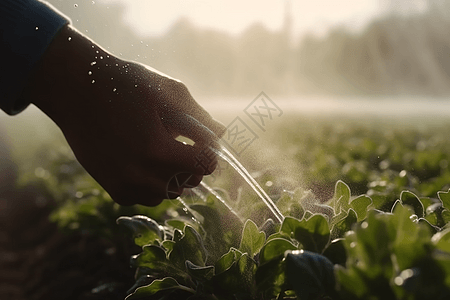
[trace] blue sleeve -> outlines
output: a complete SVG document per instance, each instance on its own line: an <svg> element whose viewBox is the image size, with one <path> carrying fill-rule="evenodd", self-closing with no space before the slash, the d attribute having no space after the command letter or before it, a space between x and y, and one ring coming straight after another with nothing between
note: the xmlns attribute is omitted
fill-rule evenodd
<svg viewBox="0 0 450 300"><path fill-rule="evenodd" d="M48 4L37 0L0 0L0 38L1 42L0 53L0 108L9 115L13 115L19 113L30 104L20 98L33 68L50 44L54 37L63 26L71 21Z"/></svg>

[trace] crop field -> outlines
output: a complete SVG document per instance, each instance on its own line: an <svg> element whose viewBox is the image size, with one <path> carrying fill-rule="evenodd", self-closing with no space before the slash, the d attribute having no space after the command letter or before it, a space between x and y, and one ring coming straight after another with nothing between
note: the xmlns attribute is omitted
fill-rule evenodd
<svg viewBox="0 0 450 300"><path fill-rule="evenodd" d="M448 299L450 295L450 140L448 136L450 121L441 116L415 115L398 117L350 114L303 114L286 113L257 134L258 138L236 157L271 198L283 216L281 223L238 173L224 161L219 162L220 170L204 179L204 184L180 197L184 201L167 200L155 209L141 206L121 207L113 202L76 161L56 129L48 136L35 131L34 136L20 136L21 128L9 128L11 157L17 168L5 159L1 168L15 175L8 180L3 179L0 251L0 298L17 299L171 299ZM217 116L225 124L232 121L235 114Z"/></svg>

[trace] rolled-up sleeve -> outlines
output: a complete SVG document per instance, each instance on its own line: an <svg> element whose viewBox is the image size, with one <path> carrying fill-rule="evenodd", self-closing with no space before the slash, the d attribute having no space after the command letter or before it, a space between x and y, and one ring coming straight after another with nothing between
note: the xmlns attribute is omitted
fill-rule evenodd
<svg viewBox="0 0 450 300"><path fill-rule="evenodd" d="M13 115L19 113L30 104L20 98L32 70L51 42L61 28L70 21L69 19L47 3L35 0L0 0L0 38L1 42L0 53L0 108L8 114Z"/></svg>

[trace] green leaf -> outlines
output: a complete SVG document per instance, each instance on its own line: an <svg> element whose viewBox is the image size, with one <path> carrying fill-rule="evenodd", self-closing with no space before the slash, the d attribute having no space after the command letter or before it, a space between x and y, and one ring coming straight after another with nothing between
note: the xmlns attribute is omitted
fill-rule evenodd
<svg viewBox="0 0 450 300"><path fill-rule="evenodd" d="M218 294L222 293L224 295L233 295L238 294L246 298L252 298L255 293L256 288L254 285L254 276L257 268L256 264L253 259L249 257L248 253L244 253L237 261L232 263L231 267L217 275L213 276L212 281L214 289Z"/></svg>
<svg viewBox="0 0 450 300"><path fill-rule="evenodd" d="M339 238L332 241L331 242L328 246L323 253L323 255L329 259L334 264L339 264L343 266L345 266L345 262L347 261L347 256L344 243L345 239L343 238Z"/></svg>
<svg viewBox="0 0 450 300"><path fill-rule="evenodd" d="M431 236L429 229L422 225L414 223L410 218L412 211L407 207L397 205L394 210L391 220L392 224L391 228L395 231L395 239L391 245L392 251L396 256L398 265L401 270L407 269L413 267L415 262L426 256L427 250L426 246L431 244L430 240ZM417 247L417 245L421 245L421 247Z"/></svg>
<svg viewBox="0 0 450 300"><path fill-rule="evenodd" d="M400 195L400 199L404 205L408 205L412 207L414 209L414 213L420 218L424 218L424 208L422 203L416 195L411 192L407 191L402 191Z"/></svg>
<svg viewBox="0 0 450 300"><path fill-rule="evenodd" d="M333 217L330 222L330 227L334 227L334 225L342 221L346 218L348 214L347 211L341 211L341 212Z"/></svg>
<svg viewBox="0 0 450 300"><path fill-rule="evenodd" d="M238 248L241 238L241 234L244 226L241 220L236 215L225 208L223 204L218 202L215 197L209 198L212 202L211 206L196 204L189 207L201 214L204 218L202 225L206 233L204 240L204 243L209 255L209 259L212 261L219 259L222 254L227 252L232 247Z"/></svg>
<svg viewBox="0 0 450 300"><path fill-rule="evenodd" d="M190 261L194 264L200 266L205 266L206 254L206 250L203 244L201 237L195 229L188 225L185 226L184 235L174 246L173 244L173 249L169 256L169 260L175 265L181 269L185 269L185 265L186 259Z"/></svg>
<svg viewBox="0 0 450 300"><path fill-rule="evenodd" d="M286 277L291 286L295 291L298 298L303 300L316 299L320 296L330 296L335 294L334 288L335 284L334 271L334 264L324 256L312 252L301 250L297 250L295 251L286 251L285 257L286 263Z"/></svg>
<svg viewBox="0 0 450 300"><path fill-rule="evenodd" d="M343 219L335 224L332 229L331 235L334 239L336 238L343 237L346 232L351 230L353 224L357 223L357 217L356 212L352 209L351 208L348 212L347 216Z"/></svg>
<svg viewBox="0 0 450 300"><path fill-rule="evenodd" d="M169 262L167 259L165 250L159 246L153 245L147 245L142 248L142 252L134 257L133 261L133 265L137 267L142 267L142 266L150 268L157 270L163 270Z"/></svg>
<svg viewBox="0 0 450 300"><path fill-rule="evenodd" d="M143 273L158 277L165 276L169 274L183 281L186 278L187 274L180 269L175 266L172 262L168 260L164 249L158 246L154 245L147 245L143 247L143 251L138 255L132 257L132 265L139 269L144 268L148 271Z"/></svg>
<svg viewBox="0 0 450 300"><path fill-rule="evenodd" d="M350 207L349 205L351 194L350 189L347 184L346 185L343 181L339 180L338 182L337 180L335 187L335 191L332 203L335 210L335 213L338 214L342 211L343 211L347 212Z"/></svg>
<svg viewBox="0 0 450 300"><path fill-rule="evenodd" d="M443 207L447 209L448 210L450 210L450 189L446 192L440 191L436 194L438 194L438 198L442 201Z"/></svg>
<svg viewBox="0 0 450 300"><path fill-rule="evenodd" d="M230 248L230 250L219 259L215 264L215 273L216 275L222 273L231 267L233 263L237 261L242 255L242 253L238 250L234 248Z"/></svg>
<svg viewBox="0 0 450 300"><path fill-rule="evenodd" d="M211 279L214 274L214 266L206 266L204 267L198 266L187 260L186 263L186 268L189 274L195 279L201 282L207 281L207 280Z"/></svg>
<svg viewBox="0 0 450 300"><path fill-rule="evenodd" d="M261 265L266 263L270 261L271 260L284 255L285 251L290 250L295 250L298 248L286 239L277 238L271 240L265 244L260 253L259 260Z"/></svg>
<svg viewBox="0 0 450 300"><path fill-rule="evenodd" d="M295 229L294 238L302 244L304 250L312 251L318 253L322 253L322 252L328 243L330 238L330 232L327 220L323 215L317 214L306 220L304 218Z"/></svg>
<svg viewBox="0 0 450 300"><path fill-rule="evenodd" d="M135 244L142 247L142 246L153 243L156 240L163 240L164 236L164 229L156 222L150 218L141 215L137 215L132 217L119 217L116 222L120 225L122 224L131 229L133 232Z"/></svg>
<svg viewBox="0 0 450 300"><path fill-rule="evenodd" d="M135 292L129 295L124 299L130 300L150 297L154 295L159 292L167 291L180 290L185 291L189 293L195 294L195 290L192 289L185 286L180 285L175 279L170 277L165 278L160 280L155 280L149 285L137 288Z"/></svg>
<svg viewBox="0 0 450 300"><path fill-rule="evenodd" d="M439 249L443 251L450 253L450 229L446 229L444 230L439 232L433 235L432 240L433 244Z"/></svg>
<svg viewBox="0 0 450 300"><path fill-rule="evenodd" d="M355 210L355 211L357 215L357 221L359 222L363 221L366 217L367 213L367 209L372 203L372 199L369 197L365 195L361 195L350 202L350 207Z"/></svg>
<svg viewBox="0 0 450 300"><path fill-rule="evenodd" d="M256 285L258 293L263 295L261 299L271 299L276 297L283 291L287 289L287 285L285 279L285 267L284 254L276 258L271 260L264 264L259 266L257 270L255 275Z"/></svg>
<svg viewBox="0 0 450 300"><path fill-rule="evenodd" d="M273 234L278 232L280 227L280 224L276 224L271 218L268 218L264 223L259 229L260 229L260 231L264 232L266 236L267 237Z"/></svg>
<svg viewBox="0 0 450 300"><path fill-rule="evenodd" d="M165 223L167 225L174 228L175 229L179 229L177 230L183 231L186 224L185 222L179 219L169 219L171 220L166 220Z"/></svg>
<svg viewBox="0 0 450 300"><path fill-rule="evenodd" d="M252 257L259 252L263 245L265 241L265 237L266 237L264 232L260 232L258 228L254 222L249 219L245 223L243 231L240 245L239 250L244 253L248 253Z"/></svg>
<svg viewBox="0 0 450 300"><path fill-rule="evenodd" d="M280 229L280 232L284 233L291 237L294 237L294 235L296 228L300 226L300 220L297 219L293 217L288 217L290 216L284 218L282 225Z"/></svg>
<svg viewBox="0 0 450 300"><path fill-rule="evenodd" d="M162 242L162 247L166 249L167 250L167 254L168 254L172 251L174 246L176 243L174 241L170 240L166 240Z"/></svg>

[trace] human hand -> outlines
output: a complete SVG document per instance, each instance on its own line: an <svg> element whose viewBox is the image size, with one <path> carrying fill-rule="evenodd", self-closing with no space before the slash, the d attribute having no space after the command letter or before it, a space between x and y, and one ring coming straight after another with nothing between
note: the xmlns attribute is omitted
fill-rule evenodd
<svg viewBox="0 0 450 300"><path fill-rule="evenodd" d="M68 25L58 35L47 50L34 72L23 95L24 99L32 102L51 118L61 129L80 163L119 204L125 205L140 204L153 206L159 204L164 198L174 198L181 194L184 187L198 186L204 175L209 174L215 169L215 157L207 169L197 165L196 158L224 133L225 127L213 119L192 97L184 84L149 67L137 63L124 61L110 54ZM180 135L187 137L195 142L194 147L174 140Z"/></svg>

